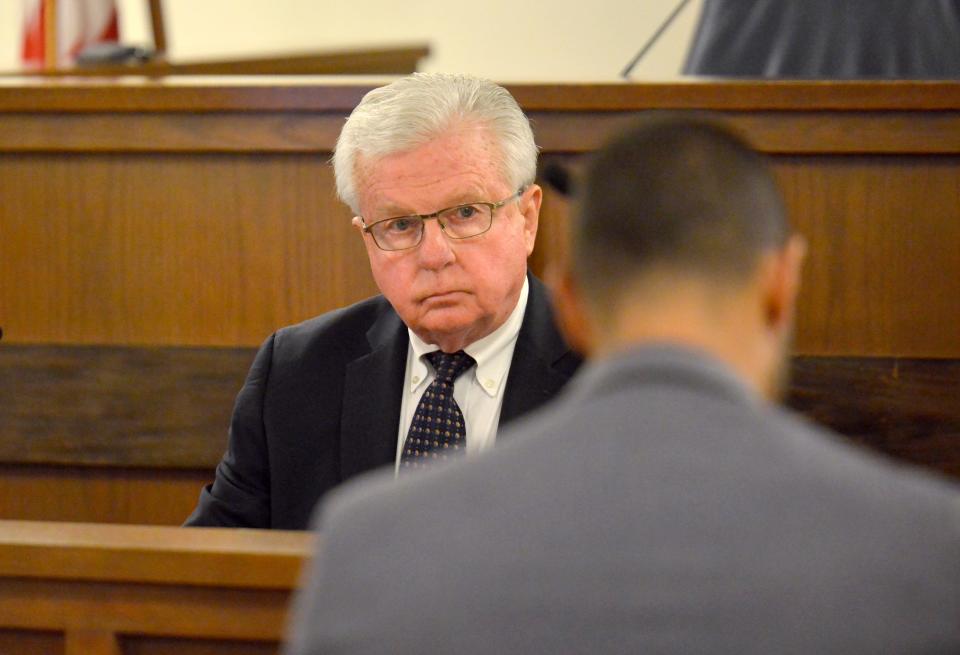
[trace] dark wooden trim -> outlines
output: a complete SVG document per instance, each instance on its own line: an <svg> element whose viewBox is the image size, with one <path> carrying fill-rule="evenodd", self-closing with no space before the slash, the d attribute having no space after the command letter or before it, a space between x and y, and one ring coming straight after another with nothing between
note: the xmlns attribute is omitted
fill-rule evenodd
<svg viewBox="0 0 960 655"><path fill-rule="evenodd" d="M142 77L54 80L0 77L0 152L331 152L346 117L367 91L388 79L336 77L234 78L176 77L152 80ZM649 84L509 85L533 121L538 143L545 153L581 153L591 151L639 112L650 109L693 109L720 112L761 151L773 154L912 154L933 155L960 154L960 84L956 83L725 83L708 84L690 82Z"/></svg>
<svg viewBox="0 0 960 655"><path fill-rule="evenodd" d="M214 113L174 114L163 112L138 113L122 112L96 114L8 113L0 121L0 152L86 153L91 152L133 153L194 152L221 153L316 153L326 155L332 151L347 112L263 112L257 113ZM827 155L886 154L960 155L960 111L924 114L907 112L893 114L855 115L838 112L802 114L753 113L735 112L724 115L732 126L742 132L759 151L779 155ZM553 112L530 112L537 139L544 154L589 152L600 146L606 138L637 116L635 112L576 114Z"/></svg>
<svg viewBox="0 0 960 655"><path fill-rule="evenodd" d="M232 403L254 354L253 348L64 347L10 345L0 346L0 463L10 464L211 469L223 453ZM895 457L960 477L960 360L859 357L796 357L788 405L856 441Z"/></svg>
<svg viewBox="0 0 960 655"><path fill-rule="evenodd" d="M829 111L860 112L960 111L960 83L951 81L892 81L858 82L689 80L641 83L606 83L504 84L527 111L570 112L628 112L646 109L712 109L722 111L769 111L798 113ZM165 112L332 111L349 112L366 92L393 79L389 77L312 76L243 78L208 76L171 76L152 80L139 74L126 77L53 79L40 76L0 76L0 112L107 112L126 111Z"/></svg>
<svg viewBox="0 0 960 655"><path fill-rule="evenodd" d="M183 75L208 75L217 76L240 75L396 75L412 73L417 70L419 61L429 54L429 48L425 46L405 48L390 48L371 50L349 50L334 52L322 52L188 62L170 62L161 57L142 63L106 66L61 68L36 71L35 75L47 77L113 78L134 75L156 78Z"/></svg>
<svg viewBox="0 0 960 655"><path fill-rule="evenodd" d="M255 351L248 348L184 348L8 345L0 346L0 462L11 463L195 469L213 468L224 452L234 397L240 388Z"/></svg>
<svg viewBox="0 0 960 655"><path fill-rule="evenodd" d="M371 88L387 82L389 78L352 78L345 76L257 77L242 80L209 76L191 76L156 79L133 75L109 78L86 78L0 77L0 113L82 113L149 112L169 113L278 111L283 112L349 112Z"/></svg>
<svg viewBox="0 0 960 655"><path fill-rule="evenodd" d="M209 114L172 115L161 113L115 113L94 115L60 114L5 114L0 119L0 152L102 153L321 153L326 156L331 152L343 123L344 115L323 113L286 115L281 113L243 114Z"/></svg>
<svg viewBox="0 0 960 655"><path fill-rule="evenodd" d="M960 112L886 112L798 111L792 112L723 110L723 118L744 135L758 151L778 155L799 155L912 154L939 155L960 153ZM638 107L627 111L570 113L533 110L528 112L534 125L537 142L544 153L586 153L598 148L606 139L637 116L640 111L656 107ZM693 108L708 111L720 110L716 106L704 104Z"/></svg>
<svg viewBox="0 0 960 655"><path fill-rule="evenodd" d="M825 425L859 443L905 461L938 470L960 479L960 360L851 357L798 357L794 359L788 405L819 423Z"/></svg>

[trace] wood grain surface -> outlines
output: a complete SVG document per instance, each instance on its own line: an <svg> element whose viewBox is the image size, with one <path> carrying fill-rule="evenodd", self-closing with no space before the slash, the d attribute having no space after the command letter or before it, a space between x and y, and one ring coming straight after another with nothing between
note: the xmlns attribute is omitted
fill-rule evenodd
<svg viewBox="0 0 960 655"><path fill-rule="evenodd" d="M62 653L66 655L109 655L168 652L189 653L276 653L285 630L288 601L300 578L300 569L316 548L316 535L279 531L103 525L97 524L0 521L0 646L17 653Z"/></svg>

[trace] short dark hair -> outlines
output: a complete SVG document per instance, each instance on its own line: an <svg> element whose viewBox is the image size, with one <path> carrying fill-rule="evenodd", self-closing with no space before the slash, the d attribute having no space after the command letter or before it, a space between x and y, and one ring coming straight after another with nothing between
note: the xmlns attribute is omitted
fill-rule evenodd
<svg viewBox="0 0 960 655"><path fill-rule="evenodd" d="M784 245L789 234L783 200L764 157L714 118L697 112L649 112L631 127L601 148L591 159L578 192L578 201L573 220L573 254L575 271L586 292L605 295L616 290L625 279L656 268L725 282L743 280L753 271L762 251Z"/></svg>

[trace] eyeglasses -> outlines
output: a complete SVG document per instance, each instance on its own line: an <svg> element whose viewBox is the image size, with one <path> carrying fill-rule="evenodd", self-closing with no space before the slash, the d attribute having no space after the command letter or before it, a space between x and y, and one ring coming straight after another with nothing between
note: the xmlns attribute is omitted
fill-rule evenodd
<svg viewBox="0 0 960 655"><path fill-rule="evenodd" d="M425 229L424 222L429 219L436 219L443 233L450 239L465 239L481 235L491 228L494 212L508 203L522 195L525 189L521 189L507 198L496 203L484 202L468 203L446 208L430 214L418 214L402 216L380 220L369 225L365 224L363 217L358 217L363 225L362 230L371 235L376 245L387 252L414 248L421 243Z"/></svg>

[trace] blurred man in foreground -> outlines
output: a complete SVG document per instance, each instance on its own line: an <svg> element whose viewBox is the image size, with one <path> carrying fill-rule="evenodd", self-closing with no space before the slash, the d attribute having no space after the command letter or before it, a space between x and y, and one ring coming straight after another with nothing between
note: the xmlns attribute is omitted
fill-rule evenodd
<svg viewBox="0 0 960 655"><path fill-rule="evenodd" d="M951 485L860 451L774 405L786 361L804 245L790 233L779 193L764 160L729 132L699 118L671 115L648 117L598 152L587 172L574 222L572 267L560 285L561 314L570 339L593 360L554 404L516 424L512 442L469 465L450 467L388 489L375 480L337 492L320 513L321 547L294 614L292 653L879 653L960 653L960 497Z"/></svg>

